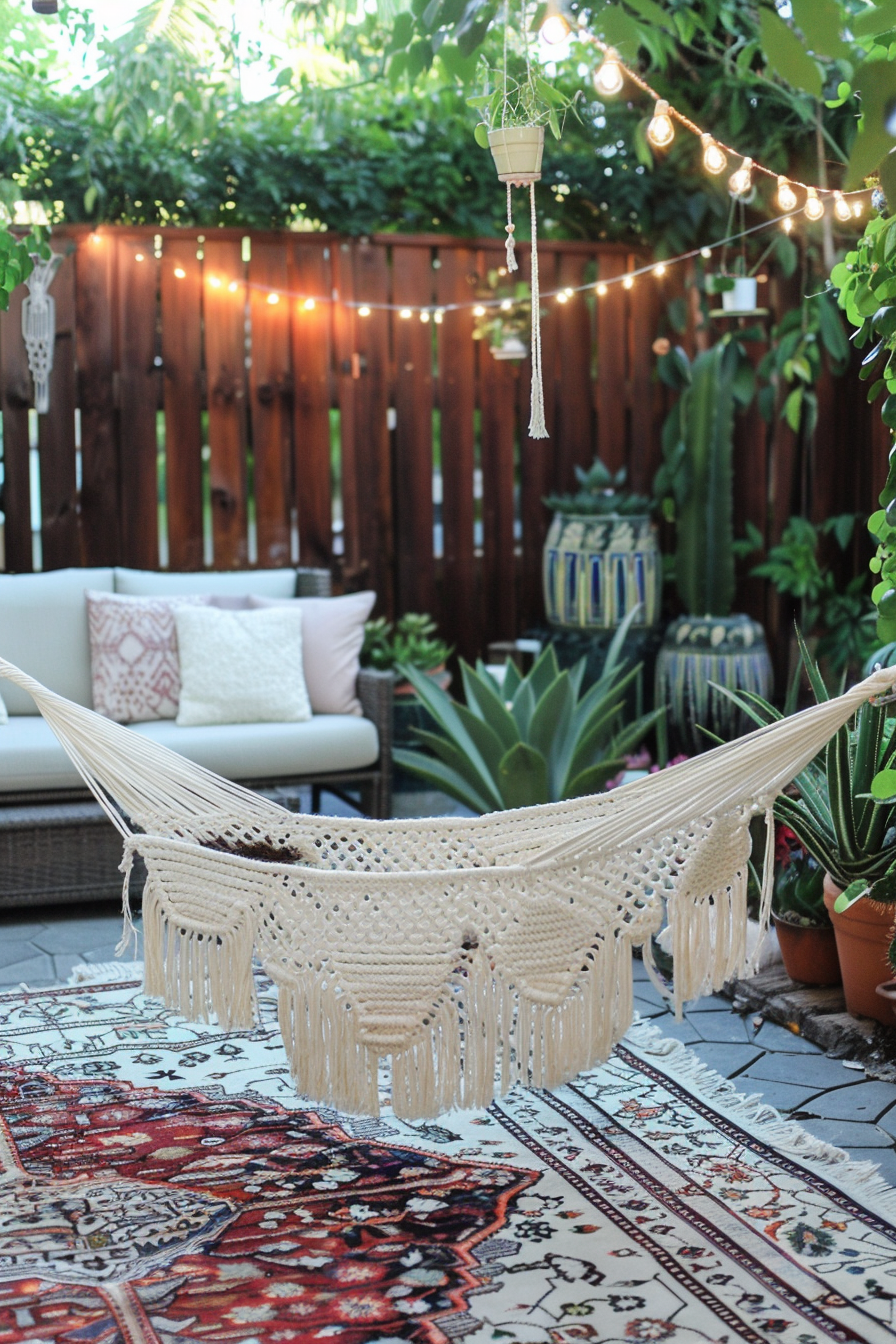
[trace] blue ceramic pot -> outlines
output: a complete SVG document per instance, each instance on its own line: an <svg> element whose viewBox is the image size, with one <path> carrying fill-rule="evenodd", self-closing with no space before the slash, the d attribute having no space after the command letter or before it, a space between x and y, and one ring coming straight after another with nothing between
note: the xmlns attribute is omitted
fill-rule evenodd
<svg viewBox="0 0 896 1344"><path fill-rule="evenodd" d="M773 683L773 673L762 626L742 613L727 617L681 617L669 624L656 663L655 704L667 704L670 734L676 747L690 754L697 754L715 744L700 728L705 728L725 740L730 740L757 726L710 682L731 690L752 692L770 699Z"/></svg>
<svg viewBox="0 0 896 1344"><path fill-rule="evenodd" d="M543 556L543 585L547 618L552 624L587 629L615 628L637 604L641 604L641 612L634 622L635 626L655 626L660 616L662 593L662 565L655 526L648 517L615 515L593 516L558 513L554 517L545 544Z"/></svg>

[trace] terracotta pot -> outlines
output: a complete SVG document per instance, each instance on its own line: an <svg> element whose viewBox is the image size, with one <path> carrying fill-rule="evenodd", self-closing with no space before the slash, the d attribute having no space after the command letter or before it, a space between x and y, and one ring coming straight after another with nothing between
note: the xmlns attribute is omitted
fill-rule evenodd
<svg viewBox="0 0 896 1344"><path fill-rule="evenodd" d="M785 969L792 980L806 984L818 986L833 986L841 983L841 973L834 930L830 925L814 926L801 926L773 916Z"/></svg>
<svg viewBox="0 0 896 1344"><path fill-rule="evenodd" d="M444 663L437 667L429 670L424 674L443 690L448 690L453 676L445 667ZM405 699L413 701L416 697L416 691L409 681L402 681L395 684L393 691L394 698L401 700Z"/></svg>
<svg viewBox="0 0 896 1344"><path fill-rule="evenodd" d="M834 903L842 891L826 873L824 884L824 900L834 928L847 1008L851 1014L874 1018L885 1025L891 1025L893 1019L889 1004L877 992L878 985L893 978L888 958L888 949L893 933L896 910L861 898L840 915L834 911Z"/></svg>
<svg viewBox="0 0 896 1344"><path fill-rule="evenodd" d="M896 980L890 980L884 983L880 984L876 987L876 992L887 1004L892 1015L896 1018Z"/></svg>

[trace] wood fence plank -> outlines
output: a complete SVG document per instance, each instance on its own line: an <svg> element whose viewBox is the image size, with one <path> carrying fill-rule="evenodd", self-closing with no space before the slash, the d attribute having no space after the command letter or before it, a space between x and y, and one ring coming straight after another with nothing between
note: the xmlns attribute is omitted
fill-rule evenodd
<svg viewBox="0 0 896 1344"><path fill-rule="evenodd" d="M395 614L391 454L387 412L392 403L389 350L390 313L374 308L368 318L356 318L354 329L360 376L353 380L354 413L351 431L354 435L353 456L357 478L359 505L357 515L360 557L357 574L348 576L355 585L362 583L378 592L378 609L391 616ZM362 241L354 247L354 291L358 302L389 302L389 274L385 249Z"/></svg>
<svg viewBox="0 0 896 1344"><path fill-rule="evenodd" d="M26 292L20 286L11 294L9 311L0 315L0 377L2 381L3 459L4 472L3 489L5 568L11 572L29 572L34 568L31 526L29 408L32 402L32 385L21 328L22 302Z"/></svg>
<svg viewBox="0 0 896 1344"><path fill-rule="evenodd" d="M120 500L123 562L131 566L154 569L159 567L157 410L159 403L159 370L155 363L157 352L157 263L145 240L126 234L116 236L118 322L117 326L119 409L121 427Z"/></svg>
<svg viewBox="0 0 896 1344"><path fill-rule="evenodd" d="M203 289L206 390L210 460L210 486L214 564L215 569L245 568L248 564L247 472L246 319L247 292L240 243L237 239L210 239L204 244Z"/></svg>
<svg viewBox="0 0 896 1344"><path fill-rule="evenodd" d="M519 395L519 374L509 361L494 360L485 341L480 341L477 349L479 384L482 489L483 547L484 642L515 638L517 613L514 521L515 517L514 487ZM491 263L487 255L480 254L479 273L485 274Z"/></svg>
<svg viewBox="0 0 896 1344"><path fill-rule="evenodd" d="M337 394L340 427L338 472L342 514L342 577L354 585L361 579L361 509L356 452L358 440L355 385L361 376L361 360L356 348L356 326L360 321L352 304L355 293L354 262L354 244L344 240L331 253L334 289L340 300L334 304L333 331Z"/></svg>
<svg viewBox="0 0 896 1344"><path fill-rule="evenodd" d="M329 567L332 553L332 512L330 446L330 374L332 354L332 304L319 301L313 309L306 308L302 298L291 297L290 313L294 383L293 425L294 472L301 564ZM289 287L292 295L321 298L331 293L330 247L317 242L296 240L289 252Z"/></svg>
<svg viewBox="0 0 896 1344"><path fill-rule="evenodd" d="M435 574L433 548L433 446L432 442L433 378L433 323L421 322L416 311L410 319L394 318L396 422L394 468L396 591L397 612L432 612L435 599ZM397 245L392 250L393 278L393 302L404 305L420 305L432 302L434 274L430 252L421 248L403 248Z"/></svg>
<svg viewBox="0 0 896 1344"><path fill-rule="evenodd" d="M292 375L290 365L288 283L285 240L253 243L249 269L249 302L251 329L250 403L258 564L262 567L288 565L291 558L292 467L291 416ZM277 303L268 302L272 295L278 295Z"/></svg>
<svg viewBox="0 0 896 1344"><path fill-rule="evenodd" d="M74 352L75 340L75 263L73 254L67 254L56 274L50 291L55 301L55 335L54 360L50 380L50 408L48 413L38 417L42 535L42 567L47 570L80 564L81 554L77 491L75 422L76 392Z"/></svg>
<svg viewBox="0 0 896 1344"><path fill-rule="evenodd" d="M161 271L161 349L163 364L168 544L169 566L175 570L199 570L204 564L202 477L202 299L202 269L195 240L165 239Z"/></svg>
<svg viewBox="0 0 896 1344"><path fill-rule="evenodd" d="M632 289L625 294L628 306L628 328L630 339L629 367L630 371L630 439L627 456L628 486L636 492L650 494L653 478L660 464L660 452L663 404L661 391L655 375L655 359L651 348L658 335L662 306L665 299L664 281L650 274L639 278ZM641 263L634 255L629 261L632 268Z"/></svg>
<svg viewBox="0 0 896 1344"><path fill-rule="evenodd" d="M472 660L481 648L476 593L476 568L474 554L474 478L475 344L472 339L473 319L470 309L447 311L438 330L438 350L442 504L442 597L439 620L446 638L465 659ZM475 269L475 253L461 247L440 248L437 281L437 300L443 304L467 301L471 292L468 278Z"/></svg>
<svg viewBox="0 0 896 1344"><path fill-rule="evenodd" d="M627 295L620 282L609 285L607 293L597 298L597 401L598 414L597 433L598 455L613 472L628 463L627 403L627 343L626 339ZM598 281L609 281L623 274L626 269L625 259L616 254L598 257Z"/></svg>
<svg viewBox="0 0 896 1344"><path fill-rule="evenodd" d="M119 441L119 425L114 392L115 348L114 333L116 268L115 263L116 249L114 237L106 232L77 238L75 259L76 277L76 318L75 351L77 364L81 435L81 473L80 514L83 563L89 566L111 565L122 562Z"/></svg>
<svg viewBox="0 0 896 1344"><path fill-rule="evenodd" d="M589 302L584 293L577 293L564 305L558 305L555 299L546 302L558 307L556 322L556 358L558 371L556 387L555 431L556 477L560 489L573 491L576 487L575 466L588 468L594 458L595 430L591 387L592 327ZM559 256L558 286L576 288L584 283L585 271L591 258L586 254L564 253Z"/></svg>

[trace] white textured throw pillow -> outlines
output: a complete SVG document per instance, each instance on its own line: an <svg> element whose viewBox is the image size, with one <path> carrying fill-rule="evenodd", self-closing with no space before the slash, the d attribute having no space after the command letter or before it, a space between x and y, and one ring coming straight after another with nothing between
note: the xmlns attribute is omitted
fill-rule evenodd
<svg viewBox="0 0 896 1344"><path fill-rule="evenodd" d="M291 607L249 611L228 611L210 607L180 608L175 613L180 660L181 686L177 724L185 726L232 723L307 721L312 716L303 671L302 644L302 613Z"/></svg>

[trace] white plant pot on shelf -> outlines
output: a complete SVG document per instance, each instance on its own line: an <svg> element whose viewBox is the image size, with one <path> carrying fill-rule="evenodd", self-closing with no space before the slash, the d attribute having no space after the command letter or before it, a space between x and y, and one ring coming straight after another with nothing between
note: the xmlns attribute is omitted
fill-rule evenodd
<svg viewBox="0 0 896 1344"><path fill-rule="evenodd" d="M518 335L505 336L500 345L492 345L490 349L493 357L498 360L520 360L526 358L529 352L528 346Z"/></svg>
<svg viewBox="0 0 896 1344"><path fill-rule="evenodd" d="M723 310L727 312L750 312L755 310L757 306L757 281L755 277L733 277L733 289L724 290L721 295Z"/></svg>
<svg viewBox="0 0 896 1344"><path fill-rule="evenodd" d="M540 179L544 139L544 126L529 125L520 127L503 127L488 132L488 140L500 181L523 186Z"/></svg>

